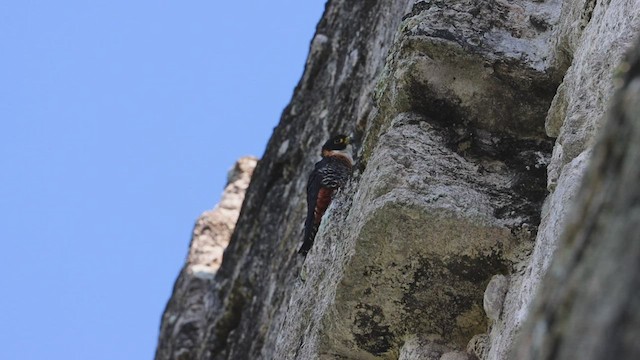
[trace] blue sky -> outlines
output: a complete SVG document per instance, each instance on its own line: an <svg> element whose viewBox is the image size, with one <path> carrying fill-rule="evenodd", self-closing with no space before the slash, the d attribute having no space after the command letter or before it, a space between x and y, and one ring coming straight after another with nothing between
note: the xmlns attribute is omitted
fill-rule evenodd
<svg viewBox="0 0 640 360"><path fill-rule="evenodd" d="M324 7L324 0L250 1L62 1L27 0L0 2L0 239L3 245L0 254L0 359L110 359L151 359L155 349L160 317L185 257L194 219L218 201L227 171L238 157L249 154L260 156L303 70L309 44Z"/></svg>

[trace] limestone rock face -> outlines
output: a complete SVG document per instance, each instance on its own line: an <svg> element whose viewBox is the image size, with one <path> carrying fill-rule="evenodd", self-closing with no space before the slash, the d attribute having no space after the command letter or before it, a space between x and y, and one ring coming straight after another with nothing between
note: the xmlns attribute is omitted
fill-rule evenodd
<svg viewBox="0 0 640 360"><path fill-rule="evenodd" d="M551 262L569 210L589 160L593 141L614 88L613 73L638 31L640 1L607 2L546 0L361 1L329 0L311 45L305 72L257 167L223 263L201 298L194 340L182 359L507 359L541 280ZM352 180L335 195L318 231L314 247L305 259L297 255L306 210L305 195L306 179L326 138L338 132L355 135L355 165ZM172 353L159 351L156 359L172 359Z"/></svg>
<svg viewBox="0 0 640 360"><path fill-rule="evenodd" d="M627 60L621 66L620 71L626 74L620 90L616 95L603 130L593 150L593 158L585 176L585 180L578 193L575 211L572 215L527 323L522 332L519 344L513 354L512 359L640 359L640 344L637 340L640 335L640 289L639 285L640 269L640 188L638 184L640 171L640 43Z"/></svg>
<svg viewBox="0 0 640 360"><path fill-rule="evenodd" d="M505 359L513 344L514 336L528 314L528 309L540 282L550 264L579 186L589 161L596 131L600 128L614 88L614 76L624 54L630 48L640 32L640 0L614 2L578 1L563 1L561 15L550 44L555 66L562 69L568 69L548 111L545 126L549 136L557 136L548 170L548 188L550 192L542 209L540 225L533 252L528 262L520 283L512 281L505 300L502 320L495 324L490 332L492 344L488 359Z"/></svg>
<svg viewBox="0 0 640 360"><path fill-rule="evenodd" d="M213 282L214 276L222 261L223 250L227 247L236 223L257 159L250 157L245 157L238 160L228 174L227 183L219 204L212 210L203 213L195 224L187 260L176 281L171 298L168 303L163 316L156 356L157 359L192 359L198 344L202 339L203 330L206 326L203 300Z"/></svg>
<svg viewBox="0 0 640 360"><path fill-rule="evenodd" d="M551 38L550 27L538 27L532 23L513 24L504 21L505 14L539 17L553 10L553 4L513 8L500 3L435 1L413 3L403 18L375 88L372 110L360 124L364 129L363 147L358 155L360 166L351 187L345 189L319 233L318 242L301 269L306 279L293 290L282 329L293 329L292 334L280 333L275 353L284 358L335 358L397 358L399 354L422 353L424 358L438 359L445 354L466 349L474 335L484 333L489 325L481 304L486 285L495 274L516 274L524 268L526 255L532 248L546 186L545 172L552 144L544 135L544 118L558 83L546 55L529 49ZM412 338L420 339L420 345L407 348L403 343ZM494 13L491 5L503 11Z"/></svg>

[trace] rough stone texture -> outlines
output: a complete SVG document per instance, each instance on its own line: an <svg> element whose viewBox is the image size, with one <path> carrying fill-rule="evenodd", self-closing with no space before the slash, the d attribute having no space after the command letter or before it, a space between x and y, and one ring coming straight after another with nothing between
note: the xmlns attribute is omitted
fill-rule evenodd
<svg viewBox="0 0 640 360"><path fill-rule="evenodd" d="M201 327L193 331L199 339L182 359L437 359L467 355L484 359L505 359L512 346L538 285L552 258L569 209L589 158L594 136L611 93L613 71L638 28L639 1L595 2L501 0L359 1L333 0L328 3L313 40L303 76L258 165L224 261L201 302ZM352 181L338 192L321 225L312 250L304 261L297 256L305 210L304 195L307 175L317 158L320 144L336 132L353 132L356 139L356 165ZM172 359L160 351L157 359ZM546 134L558 137L555 146ZM482 308L488 293L487 312Z"/></svg>
<svg viewBox="0 0 640 360"><path fill-rule="evenodd" d="M205 300L208 327L198 348L196 359L285 359L303 355L301 336L297 329L284 327L288 316L298 316L293 325L313 326L309 322L310 314L297 314L288 310L292 292L300 285L301 258L295 253L302 238L302 228L305 210L304 194L307 175L319 157L320 146L330 134L354 131L358 120L371 111L370 96L407 3L401 2L333 1L328 3L324 15L319 24L310 51L314 56L307 61L305 72L270 141L250 185L240 218L214 285ZM326 289L306 311L322 309L324 299L330 299L330 290ZM286 335L295 337L294 346L275 350ZM332 267L339 268L338 261Z"/></svg>
<svg viewBox="0 0 640 360"><path fill-rule="evenodd" d="M444 350L443 346L435 344L432 342L425 339L420 340L416 337L413 337L406 340L401 348L400 353L398 360L418 360L430 358L436 358L442 354Z"/></svg>
<svg viewBox="0 0 640 360"><path fill-rule="evenodd" d="M472 360L473 358L468 353L460 351L457 351L453 352L448 352L441 356L440 360Z"/></svg>
<svg viewBox="0 0 640 360"><path fill-rule="evenodd" d="M472 337L467 346L467 353L475 356L479 359L486 359L489 349L490 344L489 341L489 336L486 334L479 334Z"/></svg>
<svg viewBox="0 0 640 360"><path fill-rule="evenodd" d="M595 132L600 126L614 87L613 77L624 53L628 50L640 31L640 0L611 2L595 1L563 1L561 16L551 41L552 61L556 68L568 69L549 109L545 125L549 136L558 136L548 168L548 188L551 193L547 198L541 214L541 221L533 252L521 276L512 277L503 308L503 316L491 329L491 348L488 359L505 359L512 345L514 337L527 315L530 303L552 259L567 216L589 160Z"/></svg>
<svg viewBox="0 0 640 360"><path fill-rule="evenodd" d="M640 171L640 46L637 46L628 61L621 66L621 71L627 73L622 88L615 97L605 127L593 151L593 158L577 197L578 201L550 269L541 287L540 293L521 336L520 342L512 358L520 360L537 359L636 359L640 358L640 276L640 188L638 184Z"/></svg>
<svg viewBox="0 0 640 360"><path fill-rule="evenodd" d="M457 1L433 0L416 2L402 24L386 67L385 78L380 82L382 90L388 96L390 110L401 112L412 110L427 112L435 121L443 121L452 126L458 121L491 131L512 133L518 136L540 136L543 130L544 115L560 79L552 79L549 70L549 47L544 45L551 37L550 29L557 20L558 1L537 2L523 1L481 1L467 0ZM534 22L534 18L540 19L545 25Z"/></svg>
<svg viewBox="0 0 640 360"><path fill-rule="evenodd" d="M213 210L204 212L197 221L194 227L192 238L186 263L179 275L174 286L173 293L166 307L162 320L156 358L171 359L192 359L197 345L201 340L201 335L205 327L204 298L212 283L216 272L222 261L223 250L227 247L236 223L257 159L250 157L245 157L238 160L227 176L227 184L222 195L220 202Z"/></svg>
<svg viewBox="0 0 640 360"><path fill-rule="evenodd" d="M498 320L502 311L503 302L508 288L508 279L503 275L494 275L491 279L484 293L483 304L484 310L488 318L494 321Z"/></svg>
<svg viewBox="0 0 640 360"><path fill-rule="evenodd" d="M363 126L365 130L364 145L359 157L361 171L338 198L302 270L304 281L297 284L282 311L287 316L277 335L276 358L397 358L403 350L404 339L416 337L428 342L426 359L437 359L454 349L465 350L471 337L486 330L487 322L482 307L484 288L494 274L512 272L521 261L520 256L531 247L546 186L545 167L551 146L543 136L544 117L556 87L553 76L544 71L544 54L524 53L524 43L537 43L550 37L549 29L539 29L528 23L517 28L527 36L513 38L501 16L520 9L507 7L496 14L482 2L419 2L413 5L401 24L375 92L375 103ZM469 52L461 42L471 33L478 39ZM453 36L449 24L459 21L462 34ZM542 5L528 8L527 16L540 13ZM492 104L483 112L478 107L484 103Z"/></svg>
<svg viewBox="0 0 640 360"><path fill-rule="evenodd" d="M352 197L344 196L328 216L328 226L321 227L317 241L302 270L307 274L303 283L295 288L287 308L287 320L283 327L294 331L280 334L276 352L286 358L296 356L303 358L342 356L349 358L396 358L404 338L414 336L432 341L435 360L449 349L464 349L472 336L486 329L486 320L481 306L484 289L493 274L508 271L512 256L528 245L531 235L525 224L530 219L521 214L514 218L510 212L499 211L507 204L532 202L512 188L517 171L503 164L498 173L480 169L485 163L470 156L474 163L446 147L447 132L432 126L421 114L398 114L380 139ZM345 189L345 196L354 191L354 187ZM308 315L312 320L300 323Z"/></svg>

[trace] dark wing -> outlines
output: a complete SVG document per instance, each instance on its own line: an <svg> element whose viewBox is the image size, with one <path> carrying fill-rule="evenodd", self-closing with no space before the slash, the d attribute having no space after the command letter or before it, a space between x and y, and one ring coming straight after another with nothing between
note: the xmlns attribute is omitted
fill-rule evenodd
<svg viewBox="0 0 640 360"><path fill-rule="evenodd" d="M309 177L307 185L307 215L305 225L304 241L302 246L298 252L299 254L306 255L312 246L317 230L318 225L314 223L316 203L317 203L317 197L321 187L322 174L319 171L326 161L323 159L322 161L318 162Z"/></svg>

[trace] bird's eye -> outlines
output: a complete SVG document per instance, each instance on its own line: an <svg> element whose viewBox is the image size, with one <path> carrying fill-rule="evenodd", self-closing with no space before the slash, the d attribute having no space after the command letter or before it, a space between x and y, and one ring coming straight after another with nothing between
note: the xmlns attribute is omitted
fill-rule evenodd
<svg viewBox="0 0 640 360"><path fill-rule="evenodd" d="M336 144L339 144L343 142L343 140L341 139L338 139L334 140L335 145Z"/></svg>

